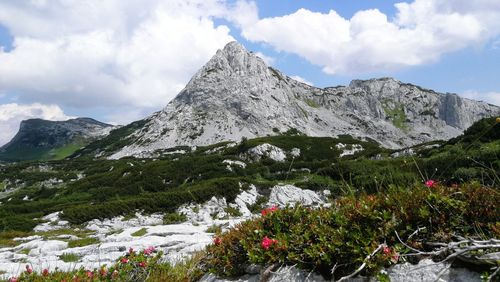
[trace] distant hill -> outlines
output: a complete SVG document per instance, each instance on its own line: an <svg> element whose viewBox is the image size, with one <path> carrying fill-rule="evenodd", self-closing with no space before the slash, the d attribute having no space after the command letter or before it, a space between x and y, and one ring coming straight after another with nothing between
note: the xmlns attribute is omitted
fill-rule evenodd
<svg viewBox="0 0 500 282"><path fill-rule="evenodd" d="M67 157L80 148L101 137L109 133L113 126L90 118L77 118L64 121L52 121L40 119L31 119L22 121L18 132L11 141L0 148L0 161L47 160L61 159Z"/></svg>

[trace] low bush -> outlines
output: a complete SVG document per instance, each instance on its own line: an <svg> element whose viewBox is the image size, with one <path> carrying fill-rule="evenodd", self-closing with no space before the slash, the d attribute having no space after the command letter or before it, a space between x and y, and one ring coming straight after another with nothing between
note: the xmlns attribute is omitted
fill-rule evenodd
<svg viewBox="0 0 500 282"><path fill-rule="evenodd" d="M181 223L187 221L187 216L184 214L180 214L176 212L172 212L174 213L166 213L163 218L163 224L167 225L170 224L176 224Z"/></svg>
<svg viewBox="0 0 500 282"><path fill-rule="evenodd" d="M79 261L81 257L77 254L71 253L64 253L58 257L58 258L64 262L68 263L73 262L77 262Z"/></svg>

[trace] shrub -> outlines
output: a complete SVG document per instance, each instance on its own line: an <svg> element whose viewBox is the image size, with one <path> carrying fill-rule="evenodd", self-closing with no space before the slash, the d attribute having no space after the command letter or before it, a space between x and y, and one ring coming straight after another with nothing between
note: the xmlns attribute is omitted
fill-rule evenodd
<svg viewBox="0 0 500 282"><path fill-rule="evenodd" d="M407 238L416 230L420 228L420 232L412 237L408 244L418 246L425 242L449 242L453 236L474 237L478 235L472 226L479 226L486 237L498 237L497 224L498 216L496 204L500 201L500 194L489 188L471 185L455 188L436 185L429 189L420 185L407 189L392 187L386 192L373 195L347 196L336 199L331 208L312 209L298 206L267 212L261 217L242 223L229 231L217 236L215 243L207 248L208 253L205 262L212 271L222 276L235 276L243 274L245 266L253 263L270 265L276 263L281 264L296 265L305 270L321 272L327 279L332 277L331 269L336 266L334 279L352 273L379 245L388 244L383 252L378 252L367 264L363 271L363 275L374 275L380 268L398 262L399 254L407 251L396 237L396 232L403 238Z"/></svg>
<svg viewBox="0 0 500 282"><path fill-rule="evenodd" d="M242 216L242 214L239 209L229 206L224 209L224 211L229 215L235 217Z"/></svg>
<svg viewBox="0 0 500 282"><path fill-rule="evenodd" d="M163 224L165 225L172 224L176 224L181 223L187 221L187 216L184 214L180 214L176 212L172 212L174 213L166 213L163 218Z"/></svg>
<svg viewBox="0 0 500 282"><path fill-rule="evenodd" d="M63 254L59 256L59 259L63 260L62 261L67 263L72 262L77 262L79 261L81 257L77 254L71 253L63 253Z"/></svg>

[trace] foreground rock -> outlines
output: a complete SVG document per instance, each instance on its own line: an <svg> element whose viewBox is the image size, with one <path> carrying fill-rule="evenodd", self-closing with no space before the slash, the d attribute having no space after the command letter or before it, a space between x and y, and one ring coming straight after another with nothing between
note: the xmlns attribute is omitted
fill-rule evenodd
<svg viewBox="0 0 500 282"><path fill-rule="evenodd" d="M0 249L0 271L5 272L4 277L17 276L27 265L31 265L35 271L42 271L45 267L51 271L57 269L64 271L82 267L89 269L97 268L105 264L110 265L131 248L139 250L152 246L166 253L165 260L174 262L204 248L213 241L213 230L219 228L223 230L231 227L253 216L248 207L256 202L258 197L262 197L255 186L251 185L248 189L241 192L232 203L227 203L225 198L214 198L203 204L189 204L181 206L177 212L186 216L186 221L178 224L164 224L163 214L142 215L138 213L132 218L119 217L103 220L93 220L87 223L84 230L73 229L74 234L46 236L50 232L71 228L68 223L59 219L59 213L53 213L41 219L47 221L34 228L41 235L15 239L22 243L15 247ZM322 197L313 191L305 190L289 185L279 186L271 188L271 198L265 206L301 203L305 205L315 205L323 203ZM93 238L94 244L78 247L68 247L68 242L80 239L81 233L88 234L87 238ZM75 254L79 259L75 262L65 262L60 258L64 254ZM231 216L227 211L229 207L238 211L239 216Z"/></svg>
<svg viewBox="0 0 500 282"><path fill-rule="evenodd" d="M480 274L464 268L451 268L448 263L435 263L431 260L425 259L414 265L407 263L395 265L383 271L389 278L391 282L427 282L431 281L444 282L469 282L482 281ZM257 274L248 274L234 280L229 280L218 278L212 274L206 274L199 282L229 282L233 281L244 282L257 282L261 281L266 276L268 282L323 282L327 281L321 276L300 270L292 266L285 266L273 271L269 272L269 275ZM343 281L362 282L375 282L379 279L364 277L356 277Z"/></svg>

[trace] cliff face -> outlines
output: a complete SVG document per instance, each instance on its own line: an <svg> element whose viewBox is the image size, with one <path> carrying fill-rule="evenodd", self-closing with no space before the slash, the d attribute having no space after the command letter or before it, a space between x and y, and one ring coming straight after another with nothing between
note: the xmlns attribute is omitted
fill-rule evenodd
<svg viewBox="0 0 500 282"><path fill-rule="evenodd" d="M152 151L183 145L206 145L222 141L278 134L292 128L311 136L335 136L346 134L361 138L371 138L389 148L397 148L437 139L449 139L460 134L475 121L484 117L500 114L500 108L486 103L466 99L453 94L442 94L390 78L351 81L350 85L320 89L297 81L268 66L256 55L247 51L238 43L232 42L222 49L201 69L196 73L184 89L161 111L144 120L145 125L126 137L128 144L112 154L112 159L127 156L150 156Z"/></svg>

